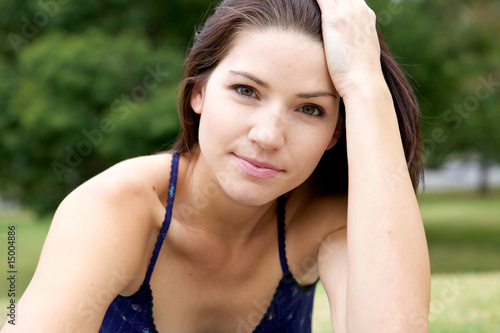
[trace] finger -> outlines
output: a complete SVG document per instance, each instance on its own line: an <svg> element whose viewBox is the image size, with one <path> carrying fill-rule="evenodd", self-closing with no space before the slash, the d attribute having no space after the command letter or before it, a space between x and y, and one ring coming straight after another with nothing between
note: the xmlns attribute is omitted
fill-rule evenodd
<svg viewBox="0 0 500 333"><path fill-rule="evenodd" d="M357 6L362 5L366 6L365 0L316 0L320 8L322 15L339 14L344 14L350 11Z"/></svg>
<svg viewBox="0 0 500 333"><path fill-rule="evenodd" d="M327 17L344 12L346 11L341 8L346 5L345 4L346 2L350 2L352 0L316 0L320 8L321 14L323 17Z"/></svg>
<svg viewBox="0 0 500 333"><path fill-rule="evenodd" d="M332 3L336 3L339 1L337 0L316 0L319 6L322 7L326 6L328 4Z"/></svg>
<svg viewBox="0 0 500 333"><path fill-rule="evenodd" d="M347 1L352 1L350 0L316 0L319 6L322 13L327 12L334 9L334 8L338 8L344 1L344 3Z"/></svg>
<svg viewBox="0 0 500 333"><path fill-rule="evenodd" d="M352 0L353 5L355 5L365 7L369 9L370 11L371 9L371 8L366 1L367 0Z"/></svg>

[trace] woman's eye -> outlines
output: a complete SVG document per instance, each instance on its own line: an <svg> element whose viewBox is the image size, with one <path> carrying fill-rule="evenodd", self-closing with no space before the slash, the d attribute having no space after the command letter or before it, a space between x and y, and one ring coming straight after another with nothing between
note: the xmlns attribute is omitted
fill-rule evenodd
<svg viewBox="0 0 500 333"><path fill-rule="evenodd" d="M300 108L299 107L299 111L309 116L321 116L323 113L323 111L317 107L316 106L308 105Z"/></svg>
<svg viewBox="0 0 500 333"><path fill-rule="evenodd" d="M248 97L256 97L256 93L255 93L254 89L251 88L246 86L241 86L236 88L236 90L242 95Z"/></svg>

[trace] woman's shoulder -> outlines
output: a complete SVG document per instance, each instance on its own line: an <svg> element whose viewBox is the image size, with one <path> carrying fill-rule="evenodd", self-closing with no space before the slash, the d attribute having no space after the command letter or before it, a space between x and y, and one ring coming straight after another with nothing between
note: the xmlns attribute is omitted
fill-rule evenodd
<svg viewBox="0 0 500 333"><path fill-rule="evenodd" d="M62 235L69 233L86 234L99 232L99 238L116 248L121 248L124 250L111 255L117 261L134 258L134 265L136 269L140 269L143 254L148 253L161 226L165 212L165 200L161 199L167 191L172 157L169 153L150 156L138 157L120 162L92 178L78 187L64 199L55 213L51 229L60 230Z"/></svg>
<svg viewBox="0 0 500 333"><path fill-rule="evenodd" d="M64 199L56 212L53 222L53 228L61 228L85 234L90 230L99 231L101 239L123 250L113 254L113 258L117 262L128 260L132 261L133 270L142 268L143 256L150 251L164 218L172 155L167 153L138 157L122 161L104 171L85 182ZM129 244L124 249L123 244Z"/></svg>
<svg viewBox="0 0 500 333"><path fill-rule="evenodd" d="M164 214L164 208L159 190L163 182L168 182L171 158L168 154L136 158L119 163L82 184L63 200L53 218L34 277L19 304L23 307L23 312L33 320L24 322L24 331L33 331L37 325L48 331L62 331L68 322L72 322L78 327L87 327L89 331L97 331L107 308L117 294L132 294L138 289L144 278L147 267ZM90 317L82 314L83 305L89 300L94 304L96 299L101 302L90 313ZM40 302L45 303L53 310L49 315L39 307ZM167 181L159 180L166 177Z"/></svg>
<svg viewBox="0 0 500 333"><path fill-rule="evenodd" d="M116 208L115 204L125 204L140 200L144 200L147 207L162 201L168 191L169 178L171 167L172 155L167 153L163 153L155 155L138 157L126 160L116 164L85 182L72 192L69 197L74 196L89 196L95 199L101 200L105 203L111 204L111 208Z"/></svg>
<svg viewBox="0 0 500 333"><path fill-rule="evenodd" d="M65 198L58 208L54 217L54 221L60 222L62 216L63 223L69 223L69 215L75 219L87 216L87 220L84 225L96 224L112 234L118 229L122 232L130 231L130 238L141 234L145 240L156 229L161 228L166 204L162 197L167 197L169 178L172 158L171 154L161 154L134 158L120 162L90 179L77 188Z"/></svg>
<svg viewBox="0 0 500 333"><path fill-rule="evenodd" d="M124 186L134 184L139 185L158 181L160 179L165 179L168 183L172 159L173 155L169 153L161 153L159 154L137 157L125 160L114 165L94 177L87 182L95 186L105 183L114 182L122 183Z"/></svg>

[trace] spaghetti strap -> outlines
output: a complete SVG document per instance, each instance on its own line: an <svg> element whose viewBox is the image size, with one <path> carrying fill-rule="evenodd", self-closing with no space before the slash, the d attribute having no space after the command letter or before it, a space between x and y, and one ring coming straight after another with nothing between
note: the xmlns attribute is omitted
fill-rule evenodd
<svg viewBox="0 0 500 333"><path fill-rule="evenodd" d="M283 196L278 199L277 211L278 219L278 234L280 262L284 274L276 288L274 295L265 313L258 324L252 332L257 333L299 332L306 333L311 333L311 324L314 293L316 283L303 288L294 278L288 267L285 250L285 212L286 200ZM170 224L176 185L178 156L176 154L173 158L166 217L159 236L148 269L145 280L140 288L134 295L128 296L117 295L107 310L99 331L101 333L113 333L120 332L135 333L144 332L157 333L153 313L153 293L149 283L160 250Z"/></svg>
<svg viewBox="0 0 500 333"><path fill-rule="evenodd" d="M278 198L278 231L279 251L280 261L283 273L285 275L289 274L289 268L287 263L285 245L285 214L286 198L284 194Z"/></svg>
<svg viewBox="0 0 500 333"><path fill-rule="evenodd" d="M179 154L177 153L173 155L171 168L169 188L166 211L165 218L162 227L158 236L148 269L146 275L143 285L149 285L150 280L161 248L166 235L170 225L172 214L173 205L175 197L176 188L178 171Z"/></svg>

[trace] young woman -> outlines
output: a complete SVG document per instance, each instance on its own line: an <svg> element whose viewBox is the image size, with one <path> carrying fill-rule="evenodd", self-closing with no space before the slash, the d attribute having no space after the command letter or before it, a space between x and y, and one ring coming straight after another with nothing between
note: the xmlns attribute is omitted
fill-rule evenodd
<svg viewBox="0 0 500 333"><path fill-rule="evenodd" d="M63 201L55 215L35 276L20 302L18 325L5 325L4 332L310 332L314 283L321 277L330 303L334 332L426 332L431 278L425 236L415 194L421 172L418 108L409 85L377 35L374 15L363 0L248 0L224 0L197 36L186 60L179 111L184 132L171 153L137 158L118 164L79 187Z"/></svg>

